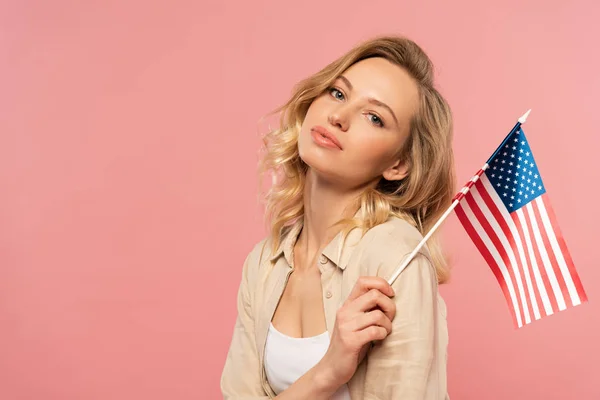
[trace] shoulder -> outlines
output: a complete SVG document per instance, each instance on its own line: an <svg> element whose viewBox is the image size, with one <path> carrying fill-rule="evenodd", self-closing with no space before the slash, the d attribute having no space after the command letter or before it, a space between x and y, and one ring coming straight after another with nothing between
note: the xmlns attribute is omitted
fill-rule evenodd
<svg viewBox="0 0 600 400"><path fill-rule="evenodd" d="M271 255L271 239L268 235L255 244L247 255L244 263L243 272L247 280L251 283L257 279L257 277L265 264L269 262Z"/></svg>
<svg viewBox="0 0 600 400"><path fill-rule="evenodd" d="M359 263L365 274L380 276L386 278L390 277L401 263L419 244L424 237L419 230L405 220L397 217L391 217L388 221L372 228L366 232L362 240ZM425 273L431 273L435 278L435 270L431 261L426 243L415 256L405 271L409 269L426 269Z"/></svg>

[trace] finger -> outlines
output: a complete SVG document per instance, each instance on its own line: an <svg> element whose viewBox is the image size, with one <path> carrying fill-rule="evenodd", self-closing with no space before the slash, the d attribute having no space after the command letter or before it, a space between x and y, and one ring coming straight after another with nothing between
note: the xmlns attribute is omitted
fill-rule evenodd
<svg viewBox="0 0 600 400"><path fill-rule="evenodd" d="M358 279L353 288L347 299L347 302L351 302L372 289L378 289L383 293L389 296L394 296L394 291L387 281L381 277L369 276L363 276Z"/></svg>
<svg viewBox="0 0 600 400"><path fill-rule="evenodd" d="M355 312L367 312L377 308L384 312L390 320L394 319L396 311L396 306L393 300L376 289L373 289L353 301L348 307Z"/></svg>
<svg viewBox="0 0 600 400"><path fill-rule="evenodd" d="M361 314L356 318L354 320L354 331L360 331L370 326L374 325L379 326L385 328L389 335L392 330L392 323L390 319L381 310L377 309L366 313Z"/></svg>
<svg viewBox="0 0 600 400"><path fill-rule="evenodd" d="M374 341L381 340L385 339L388 335L388 331L384 328L376 325L372 325L362 330L357 332L356 331L358 341L363 345Z"/></svg>

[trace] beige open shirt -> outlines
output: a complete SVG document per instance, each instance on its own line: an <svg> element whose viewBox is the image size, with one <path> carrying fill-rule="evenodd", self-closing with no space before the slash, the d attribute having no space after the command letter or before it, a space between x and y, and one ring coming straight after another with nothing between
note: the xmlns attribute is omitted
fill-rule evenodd
<svg viewBox="0 0 600 400"><path fill-rule="evenodd" d="M393 284L397 309L391 334L371 349L348 384L352 399L448 400L446 374L448 337L445 304L439 293L435 272L425 245ZM238 313L231 343L221 379L221 389L225 399L271 399L276 396L268 383L264 369L264 352L268 329L278 303L293 267L293 247L302 226L301 220L290 230L275 253L270 254L271 241L267 238L256 245L245 260L237 301ZM344 244L339 233L325 248L319 258L318 266L320 270L327 330L332 334L337 310L342 305L360 276L379 276L387 279L392 275L403 258L413 250L422 238L421 234L406 221L393 217L385 223L370 229L362 238L360 229L352 229Z"/></svg>

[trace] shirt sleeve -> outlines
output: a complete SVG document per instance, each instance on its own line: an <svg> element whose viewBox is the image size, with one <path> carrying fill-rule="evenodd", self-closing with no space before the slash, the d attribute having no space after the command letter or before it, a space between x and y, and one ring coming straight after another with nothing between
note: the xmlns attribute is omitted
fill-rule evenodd
<svg viewBox="0 0 600 400"><path fill-rule="evenodd" d="M220 382L222 394L225 400L253 400L269 398L263 389L260 376L260 368L254 333L254 319L252 309L252 299L251 286L248 275L252 262L252 251L244 263L241 282L239 286L237 298L237 317L235 323L234 330Z"/></svg>
<svg viewBox="0 0 600 400"><path fill-rule="evenodd" d="M366 360L365 387L365 399L437 400L444 399L444 394L430 393L436 390L429 385L431 374L437 374L433 364L436 357L437 279L434 267L426 255L418 253L403 271L392 285L395 292L393 299L396 305L396 314L392 324L392 333L382 341L376 343L369 353ZM376 274L386 279L390 278L401 261L408 254L404 253L401 257L395 256L379 264Z"/></svg>

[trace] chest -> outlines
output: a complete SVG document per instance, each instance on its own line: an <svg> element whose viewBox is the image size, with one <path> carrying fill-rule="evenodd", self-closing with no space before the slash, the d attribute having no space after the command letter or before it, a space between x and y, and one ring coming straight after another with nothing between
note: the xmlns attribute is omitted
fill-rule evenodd
<svg viewBox="0 0 600 400"><path fill-rule="evenodd" d="M322 282L323 276L321 272L318 268L299 268L292 272L289 276L281 294L279 301L271 322L278 330L289 336L299 338L316 336L327 330L323 298L323 287Z"/></svg>

